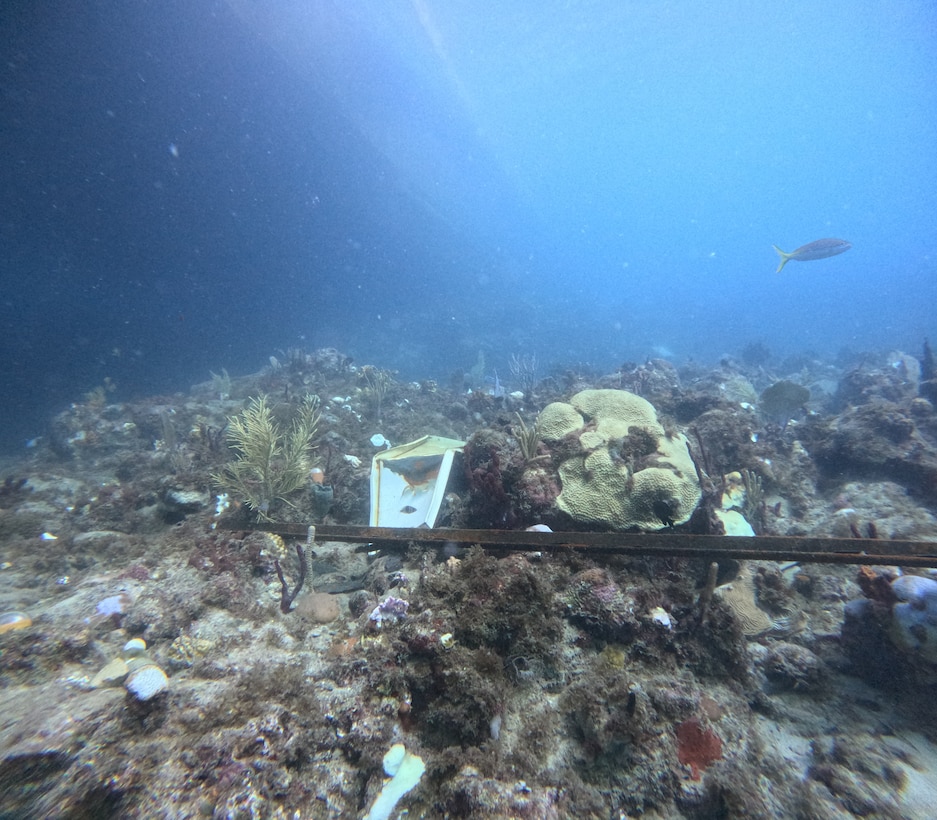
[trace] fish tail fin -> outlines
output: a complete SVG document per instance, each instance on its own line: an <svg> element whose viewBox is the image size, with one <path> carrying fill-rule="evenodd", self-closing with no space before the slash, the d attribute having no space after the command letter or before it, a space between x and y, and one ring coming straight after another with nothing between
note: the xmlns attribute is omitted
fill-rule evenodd
<svg viewBox="0 0 937 820"><path fill-rule="evenodd" d="M787 262L788 262L792 255L787 253L783 251L777 246L773 245L774 250L778 253L781 259L780 263L775 273L780 273Z"/></svg>

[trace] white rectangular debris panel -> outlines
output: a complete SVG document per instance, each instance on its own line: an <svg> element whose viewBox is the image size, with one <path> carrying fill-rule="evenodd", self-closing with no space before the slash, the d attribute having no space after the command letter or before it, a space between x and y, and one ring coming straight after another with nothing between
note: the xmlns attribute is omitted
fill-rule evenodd
<svg viewBox="0 0 937 820"><path fill-rule="evenodd" d="M383 527L434 527L445 493L455 456L461 453L465 442L436 436L424 436L418 440L377 453L372 459L371 480L370 526Z"/></svg>

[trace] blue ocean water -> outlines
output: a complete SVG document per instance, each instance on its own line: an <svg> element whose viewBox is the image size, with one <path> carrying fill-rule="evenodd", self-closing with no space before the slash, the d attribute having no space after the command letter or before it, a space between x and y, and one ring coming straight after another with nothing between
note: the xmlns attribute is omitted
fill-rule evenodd
<svg viewBox="0 0 937 820"><path fill-rule="evenodd" d="M507 3L284 0L280 2L93 2L70 7L40 0L2 4L0 219L0 447L11 450L42 431L50 415L108 379L119 399L184 389L223 367L233 374L255 371L279 350L329 346L407 377L445 379L454 368L471 368L482 350L489 368L506 370L510 354L535 355L541 364L608 368L655 354L706 362L758 340L776 355L898 349L918 353L925 335L937 342L937 8L923 0L705 4L567 2ZM788 251L823 236L847 239L854 248L829 259L777 268L773 243Z"/></svg>

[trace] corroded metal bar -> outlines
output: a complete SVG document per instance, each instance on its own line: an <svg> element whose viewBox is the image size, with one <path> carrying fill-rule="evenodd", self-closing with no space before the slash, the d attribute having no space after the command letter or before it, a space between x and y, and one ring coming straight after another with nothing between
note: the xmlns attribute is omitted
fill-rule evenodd
<svg viewBox="0 0 937 820"><path fill-rule="evenodd" d="M539 551L566 550L604 552L636 556L675 557L696 557L710 560L726 558L827 563L937 567L937 542L879 539L829 538L774 536L732 537L678 533L566 532L541 532L487 529L444 529L371 527L355 525L317 525L316 540L406 546L408 542L478 544L488 549ZM267 524L248 528L298 538L306 538L308 524Z"/></svg>

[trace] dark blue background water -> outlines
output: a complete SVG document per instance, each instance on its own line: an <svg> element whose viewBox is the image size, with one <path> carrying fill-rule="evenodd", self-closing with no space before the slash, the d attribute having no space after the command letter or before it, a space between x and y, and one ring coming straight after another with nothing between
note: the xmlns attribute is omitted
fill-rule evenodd
<svg viewBox="0 0 937 820"><path fill-rule="evenodd" d="M713 359L758 339L776 354L901 348L917 353L925 334L937 338L937 13L929 1L710 4L573 2L328 2L36 2L1 5L0 322L0 447L13 448L42 431L50 414L110 377L118 399L183 389L225 366L233 375L256 370L281 348L330 346L408 377L436 377L473 365L482 349L489 367L505 373L510 353L535 354L545 372L555 362L606 369L665 350L676 360ZM773 242L786 250L827 235L851 240L854 249L833 259L789 266L777 276Z"/></svg>

